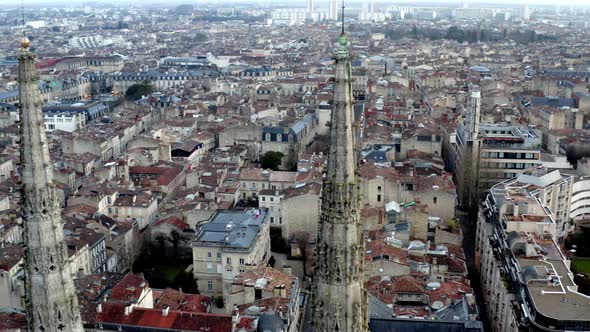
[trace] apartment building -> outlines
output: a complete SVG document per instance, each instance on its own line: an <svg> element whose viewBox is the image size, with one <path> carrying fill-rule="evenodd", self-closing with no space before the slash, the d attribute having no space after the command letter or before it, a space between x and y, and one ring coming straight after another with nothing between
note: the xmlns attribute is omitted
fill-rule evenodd
<svg viewBox="0 0 590 332"><path fill-rule="evenodd" d="M254 210L219 210L213 215L208 223L202 225L197 231L196 240L192 243L193 255L194 276L201 294L212 296L221 296L225 289L231 285L235 277L258 266L264 266L270 257L270 241L268 211L264 210L252 209Z"/></svg>
<svg viewBox="0 0 590 332"><path fill-rule="evenodd" d="M574 283L569 260L562 252L556 241L558 233L557 225L552 211L530 192L515 184L513 180L508 180L492 187L489 194L479 210L476 239L476 262L480 272L482 289L489 319L492 324L491 331L544 331L553 330L582 331L590 329L590 303L587 296L578 292L578 286Z"/></svg>
<svg viewBox="0 0 590 332"><path fill-rule="evenodd" d="M556 240L560 244L568 234L574 231L574 225L569 216L571 203L572 193L574 186L574 175L569 174L556 170L550 171L547 169L539 166L528 170L521 174L511 181L507 181L507 185L513 188L522 188L538 199L540 203L549 208L553 215L556 225Z"/></svg>

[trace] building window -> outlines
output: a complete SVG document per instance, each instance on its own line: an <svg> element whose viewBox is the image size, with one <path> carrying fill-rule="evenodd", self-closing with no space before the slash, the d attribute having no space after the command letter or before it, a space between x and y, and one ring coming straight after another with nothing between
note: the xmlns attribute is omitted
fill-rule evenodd
<svg viewBox="0 0 590 332"><path fill-rule="evenodd" d="M245 263L245 259L244 258L240 258L239 260L239 264L242 265L246 264Z"/></svg>
<svg viewBox="0 0 590 332"><path fill-rule="evenodd" d="M264 203L266 201L266 197L265 196L261 196L261 199Z"/></svg>
<svg viewBox="0 0 590 332"><path fill-rule="evenodd" d="M268 132L266 135L266 139L264 140L269 141L271 140L271 136Z"/></svg>
<svg viewBox="0 0 590 332"><path fill-rule="evenodd" d="M381 186L378 186L377 189L379 191L381 191L382 187L381 189Z"/></svg>
<svg viewBox="0 0 590 332"><path fill-rule="evenodd" d="M433 204L437 204L437 197L433 197Z"/></svg>
<svg viewBox="0 0 590 332"><path fill-rule="evenodd" d="M282 217L279 217L279 224L282 224Z"/></svg>
<svg viewBox="0 0 590 332"><path fill-rule="evenodd" d="M377 201L380 202L381 202L381 195L377 195Z"/></svg>
<svg viewBox="0 0 590 332"><path fill-rule="evenodd" d="M255 289L255 300L258 300L262 299L262 289Z"/></svg>
<svg viewBox="0 0 590 332"><path fill-rule="evenodd" d="M273 223L274 223L274 217L270 217L270 222Z"/></svg>
<svg viewBox="0 0 590 332"><path fill-rule="evenodd" d="M223 258L220 256L222 256L220 252L217 253L217 258L219 259Z"/></svg>
<svg viewBox="0 0 590 332"><path fill-rule="evenodd" d="M208 258L212 258L212 253L210 252L208 252L207 255Z"/></svg>
<svg viewBox="0 0 590 332"><path fill-rule="evenodd" d="M211 263L207 263L207 271L208 273L212 273L213 271L213 264Z"/></svg>
<svg viewBox="0 0 590 332"><path fill-rule="evenodd" d="M277 134L277 141L280 141L278 142L282 141L282 134Z"/></svg>
<svg viewBox="0 0 590 332"><path fill-rule="evenodd" d="M212 282L211 280L207 282L207 287L208 291L213 291L213 280Z"/></svg>
<svg viewBox="0 0 590 332"><path fill-rule="evenodd" d="M227 256L226 261L227 264L231 264L231 259L232 258L228 257Z"/></svg>
<svg viewBox="0 0 590 332"><path fill-rule="evenodd" d="M270 197L270 201L273 202L274 200L274 198L272 197Z"/></svg>

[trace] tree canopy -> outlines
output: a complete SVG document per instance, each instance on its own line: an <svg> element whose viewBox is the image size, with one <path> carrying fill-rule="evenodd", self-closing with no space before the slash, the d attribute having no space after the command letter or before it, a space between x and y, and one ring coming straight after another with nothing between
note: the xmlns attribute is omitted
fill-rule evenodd
<svg viewBox="0 0 590 332"><path fill-rule="evenodd" d="M194 10L194 6L190 4L181 4L175 8L175 12L178 14L183 15L190 15L192 14Z"/></svg>
<svg viewBox="0 0 590 332"><path fill-rule="evenodd" d="M281 161L284 156L284 154L280 152L274 151L268 151L262 156L261 160L261 164L262 168L276 170L274 171L278 170L281 164Z"/></svg>
<svg viewBox="0 0 590 332"><path fill-rule="evenodd" d="M153 87L149 82L145 81L142 81L144 82L134 84L129 87L125 94L127 99L131 100L135 100L139 99L143 96L149 95L149 94L153 92Z"/></svg>

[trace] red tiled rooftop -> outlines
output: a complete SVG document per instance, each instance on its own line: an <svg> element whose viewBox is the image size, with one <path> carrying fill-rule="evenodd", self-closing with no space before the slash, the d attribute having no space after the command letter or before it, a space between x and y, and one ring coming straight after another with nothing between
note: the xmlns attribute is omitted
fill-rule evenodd
<svg viewBox="0 0 590 332"><path fill-rule="evenodd" d="M169 288L167 288L158 295L154 294L154 308L158 309L162 309L167 306L171 310L177 310L187 312L206 313L209 305L211 304L211 300L209 297L197 294L188 294Z"/></svg>
<svg viewBox="0 0 590 332"><path fill-rule="evenodd" d="M149 287L145 279L142 274L138 274L128 273L118 284L113 287L110 299L116 301L131 302L135 302L139 300L142 292L145 288Z"/></svg>
<svg viewBox="0 0 590 332"><path fill-rule="evenodd" d="M27 322L26 317L24 313L14 312L0 312L0 331L15 329L21 329L24 331L26 328Z"/></svg>
<svg viewBox="0 0 590 332"><path fill-rule="evenodd" d="M125 315L125 304L111 303L107 302L102 304L102 312L97 315L97 322L105 324L107 323L121 325L136 326L175 330L192 331L225 332L232 332L232 317L229 315L220 315L200 313L195 313L170 310L166 316L161 309L151 309L134 307L128 315Z"/></svg>
<svg viewBox="0 0 590 332"><path fill-rule="evenodd" d="M188 229L189 225L180 218L179 218L175 216L171 216L166 218L160 219L155 222L153 226L157 226L163 224L169 224L174 226L182 230Z"/></svg>
<svg viewBox="0 0 590 332"><path fill-rule="evenodd" d="M136 174L141 175L141 174L158 176L157 180L159 185L167 185L171 183L184 169L180 167L166 167L144 166L133 166L129 168L129 174L131 175Z"/></svg>

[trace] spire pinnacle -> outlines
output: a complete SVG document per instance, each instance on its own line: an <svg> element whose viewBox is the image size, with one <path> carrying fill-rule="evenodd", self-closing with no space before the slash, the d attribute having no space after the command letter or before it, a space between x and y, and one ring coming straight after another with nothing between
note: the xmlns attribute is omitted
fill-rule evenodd
<svg viewBox="0 0 590 332"><path fill-rule="evenodd" d="M344 12L345 8L344 4L344 0L342 0L342 7L341 22L341 26L342 30L341 33L343 34L345 33L344 24L345 21L344 16Z"/></svg>
<svg viewBox="0 0 590 332"><path fill-rule="evenodd" d="M25 38L25 22L24 5L24 0L21 0L21 6L22 24L22 30L23 38Z"/></svg>

